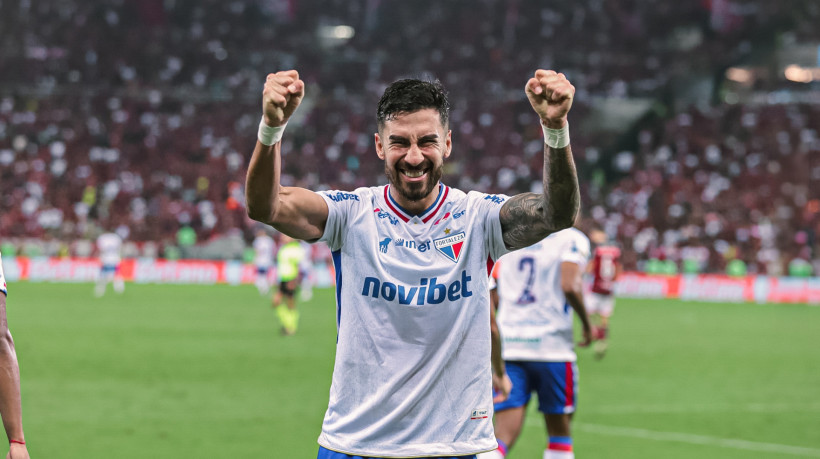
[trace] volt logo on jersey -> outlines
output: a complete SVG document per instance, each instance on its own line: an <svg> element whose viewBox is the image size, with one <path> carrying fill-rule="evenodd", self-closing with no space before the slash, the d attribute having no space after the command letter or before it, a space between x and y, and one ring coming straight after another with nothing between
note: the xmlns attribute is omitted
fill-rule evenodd
<svg viewBox="0 0 820 459"><path fill-rule="evenodd" d="M454 262L458 262L461 253L463 252L466 236L465 232L460 232L458 233L441 238L432 240L436 249L436 250L452 261Z"/></svg>
<svg viewBox="0 0 820 459"><path fill-rule="evenodd" d="M475 409L473 410L472 410L470 419L472 420L483 419L487 419L489 416L489 410L487 409Z"/></svg>

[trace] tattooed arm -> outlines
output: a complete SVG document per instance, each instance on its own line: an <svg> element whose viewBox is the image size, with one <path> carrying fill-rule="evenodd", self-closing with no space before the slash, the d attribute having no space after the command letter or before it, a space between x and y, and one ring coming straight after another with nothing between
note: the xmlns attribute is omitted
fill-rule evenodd
<svg viewBox="0 0 820 459"><path fill-rule="evenodd" d="M505 245L510 249L516 249L528 246L542 239L552 233L573 226L579 207L580 197L577 175L569 144L554 148L545 144L543 176L543 193L522 193L511 198L500 208L500 218ZM538 70L527 83L525 91L533 108L539 116L544 127L548 129L561 129L567 125L567 115L571 106L575 90L564 75L552 71Z"/></svg>

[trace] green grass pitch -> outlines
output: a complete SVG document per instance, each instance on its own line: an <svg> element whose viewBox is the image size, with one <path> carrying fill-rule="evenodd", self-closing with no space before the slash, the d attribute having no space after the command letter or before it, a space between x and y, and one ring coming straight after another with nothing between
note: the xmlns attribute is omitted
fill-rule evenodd
<svg viewBox="0 0 820 459"><path fill-rule="evenodd" d="M297 336L282 337L268 301L252 287L128 285L125 294L93 298L91 284L16 283L9 286L8 314L21 365L25 433L32 458L315 458L320 424L326 407L335 346L335 308L332 290L318 290L312 301L301 306L302 321ZM596 362L589 350L580 350L579 410L573 423L576 458L775 458L820 457L820 368L818 364L820 308L810 306L698 303L674 301L620 300L613 320L610 350L605 359ZM523 435L508 457L514 459L540 457L545 443L543 420L531 407Z"/></svg>

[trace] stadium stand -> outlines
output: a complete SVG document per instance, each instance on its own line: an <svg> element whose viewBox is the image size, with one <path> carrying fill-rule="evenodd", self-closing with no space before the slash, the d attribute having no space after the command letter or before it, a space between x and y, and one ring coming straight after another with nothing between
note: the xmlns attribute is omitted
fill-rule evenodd
<svg viewBox="0 0 820 459"><path fill-rule="evenodd" d="M2 253L89 256L88 242L103 229L119 229L129 242L125 256L174 256L239 259L254 230L244 211L244 174L258 125L260 89L267 71L296 67L308 85L308 98L285 138L285 183L313 188L351 188L384 181L382 166L371 150L375 101L386 83L404 76L437 76L452 93L454 153L443 180L456 186L503 193L528 192L539 179L541 134L520 88L534 67L553 68L566 72L578 89L573 114L573 145L583 183L585 226L600 225L624 247L624 265L629 270L704 272L725 272L736 259L751 273L785 274L799 264L820 272L820 186L820 153L818 101L788 95L818 85L759 77L747 87L725 79L732 66L764 67L785 50L820 41L820 9L814 1L784 6L772 2L715 0L700 2L633 1L541 2L495 1L207 1L122 0L104 3L48 0L4 3L0 27L0 179ZM194 234L194 245L180 244L180 232ZM759 94L785 94L784 98L754 99Z"/></svg>

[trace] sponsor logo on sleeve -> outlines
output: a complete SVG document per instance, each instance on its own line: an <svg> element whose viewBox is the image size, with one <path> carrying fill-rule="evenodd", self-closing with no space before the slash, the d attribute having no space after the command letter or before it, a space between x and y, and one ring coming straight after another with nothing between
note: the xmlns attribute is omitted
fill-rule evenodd
<svg viewBox="0 0 820 459"><path fill-rule="evenodd" d="M493 203L495 204L499 204L503 203L505 199L499 196L495 195L486 195L483 200L489 200Z"/></svg>
<svg viewBox="0 0 820 459"><path fill-rule="evenodd" d="M360 197L356 194L344 192L323 192L331 201L336 202L348 201L349 200L360 201Z"/></svg>

